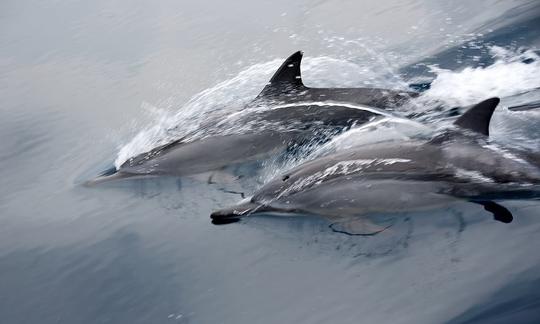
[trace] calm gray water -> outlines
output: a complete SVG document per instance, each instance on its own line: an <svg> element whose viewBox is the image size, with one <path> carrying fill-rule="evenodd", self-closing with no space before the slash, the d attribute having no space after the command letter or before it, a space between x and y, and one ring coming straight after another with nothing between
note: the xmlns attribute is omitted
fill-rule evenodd
<svg viewBox="0 0 540 324"><path fill-rule="evenodd" d="M209 111L231 112L255 96L285 57L299 49L305 52L304 78L307 85L346 86L374 85L401 88L411 83L435 80L425 96L445 99L448 107L466 105L493 95L503 96L503 107L540 101L540 59L540 7L537 0L425 1L405 0L363 1L212 1L33 1L3 0L0 7L0 323L472 323L532 323L540 320L540 203L533 201L505 202L516 218L511 224L496 223L478 206L458 203L442 210L400 216L392 232L372 237L353 237L332 232L323 219L260 217L225 226L213 226L208 219L211 210L238 202L240 197L197 179L155 179L87 189L80 184L128 154L140 151L164 139L164 129L174 124L181 129L190 127L186 114L200 120ZM540 112L511 112L502 108L494 117L492 132L498 142L540 149ZM256 176L248 188L256 188L265 177Z"/></svg>

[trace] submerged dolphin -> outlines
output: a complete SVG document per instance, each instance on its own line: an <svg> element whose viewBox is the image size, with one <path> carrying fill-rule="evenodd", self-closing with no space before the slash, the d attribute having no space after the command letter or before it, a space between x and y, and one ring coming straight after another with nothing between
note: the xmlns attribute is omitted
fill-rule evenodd
<svg viewBox="0 0 540 324"><path fill-rule="evenodd" d="M488 136L489 122L493 112L499 102L499 98L491 98L472 107L455 122L454 127L436 135L428 140L410 140L361 146L304 163L268 183L254 193L252 198L236 206L216 211L211 215L214 223L225 223L235 221L242 217L258 213L316 214L335 219L341 217L352 219L357 216L378 212L398 212L430 208L461 199L480 204L494 215L497 220L509 222L513 219L509 210L492 201L502 199L540 198L540 155L528 152L501 148L489 143Z"/></svg>
<svg viewBox="0 0 540 324"><path fill-rule="evenodd" d="M222 129L230 129L237 125L251 125L249 130L235 134L214 134L198 140L186 140L180 139L129 159L118 168L112 168L86 184L94 184L111 180L127 178L166 175L183 176L203 173L218 170L230 165L257 160L309 141L316 137L322 140L327 136L357 124L361 124L386 113L376 108L391 108L402 104L418 93L371 88L308 88L302 82L300 71L302 52L298 51L290 56L280 67L259 95L244 108L251 110L239 118L216 122ZM214 121L210 121L205 127L211 134ZM258 109L269 106L273 109Z"/></svg>

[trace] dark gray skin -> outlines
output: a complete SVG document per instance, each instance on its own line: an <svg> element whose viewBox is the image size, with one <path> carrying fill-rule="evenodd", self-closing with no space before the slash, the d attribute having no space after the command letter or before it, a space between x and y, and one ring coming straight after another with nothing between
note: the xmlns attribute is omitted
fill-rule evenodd
<svg viewBox="0 0 540 324"><path fill-rule="evenodd" d="M244 114L238 119L219 121L219 125L209 124L202 127L211 134L218 125L222 129L232 128L226 123L258 125L240 134L216 135L193 141L185 141L181 139L131 158L119 167L107 171L97 178L88 182L89 185L119 179L167 175L184 176L219 170L232 165L260 160L284 151L289 147L300 145L316 137L322 141L342 130L358 124L362 124L387 113L377 108L391 108L404 103L417 93L368 88L347 89L317 88L309 88L303 85L300 74L301 52L296 52L284 62L258 97L244 109L250 109L250 113ZM262 106L272 106L274 109L256 109Z"/></svg>
<svg viewBox="0 0 540 324"><path fill-rule="evenodd" d="M316 102L330 101L356 104L385 109L398 107L411 98L420 95L416 92L398 91L376 88L312 88L304 85L301 76L300 66L303 54L300 50L290 56L281 66L276 72L268 84L250 105L256 105L261 101L266 104L269 100L281 103Z"/></svg>
<svg viewBox="0 0 540 324"><path fill-rule="evenodd" d="M477 203L494 214L495 218L504 222L512 221L510 211L492 201L499 199L540 198L540 161L537 154L498 148L487 143L489 120L499 100L494 97L474 106L455 122L455 129L442 133L427 141L413 140L401 142L382 143L359 147L307 162L272 180L255 193L251 199L239 205L216 211L211 216L215 223L231 222L245 216L260 213L280 213L315 214L330 217L352 217L375 212L398 212L431 208L461 199Z"/></svg>

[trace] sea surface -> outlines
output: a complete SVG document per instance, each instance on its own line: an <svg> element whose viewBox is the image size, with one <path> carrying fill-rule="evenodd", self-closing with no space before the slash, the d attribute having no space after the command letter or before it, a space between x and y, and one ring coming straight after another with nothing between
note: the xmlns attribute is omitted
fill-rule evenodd
<svg viewBox="0 0 540 324"><path fill-rule="evenodd" d="M496 95L503 99L491 122L491 136L497 144L540 151L540 109L507 109L540 106L540 2L536 0L423 0L326 0L152 1L2 0L0 10L0 323L193 323L540 323L540 201L501 201L515 216L511 224L496 222L480 206L459 202L443 209L397 215L392 231L370 237L353 236L333 232L326 220L315 217L253 217L239 223L217 226L210 223L211 211L239 202L239 192L251 193L271 177L311 156L302 156L286 163L266 161L235 189L196 177L137 180L88 188L83 183L113 165L119 165L129 157L193 131L210 118L220 118L239 111L256 96L285 58L297 50L304 50L303 79L307 86L344 87L372 86L406 90L423 85L430 85L414 103L395 112L437 128L450 122L443 113ZM369 132L354 130L332 142L333 149L380 139L382 135L405 136L403 128L386 126Z"/></svg>

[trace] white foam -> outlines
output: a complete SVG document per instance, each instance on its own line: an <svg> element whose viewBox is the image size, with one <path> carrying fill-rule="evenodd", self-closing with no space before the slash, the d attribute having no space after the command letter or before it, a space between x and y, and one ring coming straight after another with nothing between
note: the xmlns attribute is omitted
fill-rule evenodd
<svg viewBox="0 0 540 324"><path fill-rule="evenodd" d="M466 180L470 180L484 182L490 183L495 181L494 180L488 177L477 171L473 170L469 170L458 168L457 168L455 172L456 177L461 178Z"/></svg>
<svg viewBox="0 0 540 324"><path fill-rule="evenodd" d="M425 99L438 100L444 102L450 106L465 106L473 104L490 97L508 97L540 88L540 57L532 51L526 51L522 54L495 46L490 48L491 53L495 60L494 64L484 67L468 67L458 71L451 71L432 66L432 71L437 74L429 89L421 96ZM526 59L533 62L525 63Z"/></svg>

